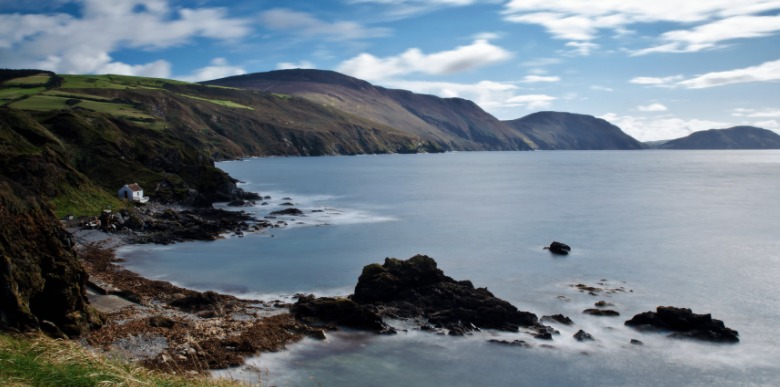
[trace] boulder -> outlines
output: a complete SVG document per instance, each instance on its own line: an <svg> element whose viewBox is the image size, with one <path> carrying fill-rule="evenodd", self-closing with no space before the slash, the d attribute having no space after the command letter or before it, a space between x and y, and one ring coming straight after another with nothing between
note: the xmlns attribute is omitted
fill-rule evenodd
<svg viewBox="0 0 780 387"><path fill-rule="evenodd" d="M347 298L338 298L328 297L316 298L312 295L300 296L295 304L291 307L291 311L296 318L311 324L322 323L331 323L359 329L371 330L380 333L396 333L394 329L383 322L382 318L371 308L358 304Z"/></svg>
<svg viewBox="0 0 780 387"><path fill-rule="evenodd" d="M544 248L547 249L552 253L560 255L568 255L571 250L570 246L564 243L554 241L547 247Z"/></svg>
<svg viewBox="0 0 780 387"><path fill-rule="evenodd" d="M583 311L583 313L592 315L597 316L606 316L610 317L619 316L619 312L618 312L614 310L604 309L595 309L591 308Z"/></svg>
<svg viewBox="0 0 780 387"><path fill-rule="evenodd" d="M594 337L590 334L582 330L579 330L578 332L573 335L573 336L576 340L581 342L584 341L595 341Z"/></svg>
<svg viewBox="0 0 780 387"><path fill-rule="evenodd" d="M670 337L695 339L715 342L732 343L739 342L738 332L725 326L723 321L711 318L711 314L694 314L691 309L666 306L658 306L655 312L650 311L637 314L624 324L644 331L646 330L671 331Z"/></svg>
<svg viewBox="0 0 780 387"><path fill-rule="evenodd" d="M293 208L288 208L281 210L271 212L269 215L276 215L295 216L299 216L305 214L300 209L292 207Z"/></svg>
<svg viewBox="0 0 780 387"><path fill-rule="evenodd" d="M496 344L508 346L512 346L525 348L529 348L532 346L526 342L522 340L516 340L510 341L506 340L490 339L488 342Z"/></svg>
<svg viewBox="0 0 780 387"><path fill-rule="evenodd" d="M434 259L424 255L418 255L406 260L387 258L383 265L373 264L365 266L358 280L352 300L358 304L375 306L385 314L393 317L426 319L435 326L457 331L483 328L516 331L522 326L527 327L538 325L538 317L533 313L521 311L507 302L496 297L485 288L475 288L470 281L457 281L447 276L438 268Z"/></svg>
<svg viewBox="0 0 780 387"><path fill-rule="evenodd" d="M551 315L543 316L541 320L543 322L547 321L551 321L559 323L565 325L572 325L573 321L568 317L561 314L554 314L556 315Z"/></svg>

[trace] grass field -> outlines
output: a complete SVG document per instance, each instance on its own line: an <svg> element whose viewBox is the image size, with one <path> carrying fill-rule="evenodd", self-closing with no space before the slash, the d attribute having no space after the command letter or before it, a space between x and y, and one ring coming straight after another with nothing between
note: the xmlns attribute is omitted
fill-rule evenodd
<svg viewBox="0 0 780 387"><path fill-rule="evenodd" d="M39 94L10 104L10 107L25 110L30 110L43 111L65 109L70 107L64 103L68 100L65 98L55 96L43 95Z"/></svg>
<svg viewBox="0 0 780 387"><path fill-rule="evenodd" d="M7 81L2 84L5 86L21 86L42 85L46 84L50 80L50 75L41 73L41 74L24 77L12 79Z"/></svg>
<svg viewBox="0 0 780 387"><path fill-rule="evenodd" d="M200 97L189 95L183 94L179 94L188 98L204 101L231 108L240 108L245 109L254 110L254 108L231 101L227 100L222 100L208 99Z"/></svg>
<svg viewBox="0 0 780 387"><path fill-rule="evenodd" d="M72 341L55 340L39 335L25 335L0 333L0 385L11 386L159 386L241 386L238 382L211 379L201 376L182 376L150 371L135 365L117 360L112 360L92 353Z"/></svg>
<svg viewBox="0 0 780 387"><path fill-rule="evenodd" d="M96 88L117 89L140 88L162 88L167 84L187 84L187 82L155 78L113 75L63 75L64 81L61 89L81 89Z"/></svg>
<svg viewBox="0 0 780 387"><path fill-rule="evenodd" d="M51 110L70 109L75 107L79 107L97 112L106 113L120 117L127 117L133 119L155 119L152 116L127 104L80 99L71 93L48 93L34 95L27 98L10 104L9 106L15 108L24 110L47 111ZM78 100L78 104L69 105L68 101Z"/></svg>
<svg viewBox="0 0 780 387"><path fill-rule="evenodd" d="M43 87L21 88L15 87L6 88L0 89L0 106L22 97L36 94L40 93L45 90Z"/></svg>

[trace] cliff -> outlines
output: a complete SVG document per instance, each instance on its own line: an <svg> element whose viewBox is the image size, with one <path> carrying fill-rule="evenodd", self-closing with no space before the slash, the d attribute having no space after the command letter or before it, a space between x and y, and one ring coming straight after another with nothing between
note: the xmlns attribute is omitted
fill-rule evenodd
<svg viewBox="0 0 780 387"><path fill-rule="evenodd" d="M392 128L407 135L427 141L444 150L529 150L528 141L525 137L486 112L472 102L458 98L444 98L375 86L367 82L332 71L296 69L242 75L205 82L206 84L255 90L303 98L319 106L332 107L353 116L361 117L384 127Z"/></svg>
<svg viewBox="0 0 780 387"><path fill-rule="evenodd" d="M55 337L69 336L74 337L81 335L91 326L99 324L99 316L90 308L86 299L86 283L88 277L72 248L73 244L68 234L63 229L47 204L35 194L0 175L0 285L0 329L27 330L41 329Z"/></svg>

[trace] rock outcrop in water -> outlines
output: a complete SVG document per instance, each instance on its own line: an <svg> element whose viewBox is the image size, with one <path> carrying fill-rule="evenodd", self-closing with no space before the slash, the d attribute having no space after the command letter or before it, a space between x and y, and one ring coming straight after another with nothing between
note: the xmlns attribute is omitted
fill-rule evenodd
<svg viewBox="0 0 780 387"><path fill-rule="evenodd" d="M564 243L556 241L554 241L548 246L544 248L548 250L552 253L560 255L568 255L571 250L570 246Z"/></svg>
<svg viewBox="0 0 780 387"><path fill-rule="evenodd" d="M711 314L694 314L691 309L665 306L658 306L656 312L648 311L636 315L631 319L625 322L625 325L644 330L671 331L670 337L681 338L688 338L715 342L734 343L739 342L738 332L725 326L723 321L711 318Z"/></svg>
<svg viewBox="0 0 780 387"><path fill-rule="evenodd" d="M383 264L373 264L365 266L351 298L354 305L345 306L346 300L338 302L328 298L315 299L308 297L300 299L292 309L299 318L327 316L326 321L343 321L338 314L361 315L366 311L373 311L377 316L423 320L434 327L446 329L452 334L462 334L482 328L516 331L521 327L542 328L535 314L519 310L509 303L496 297L485 288L475 288L470 281L457 281L447 276L438 268L434 259L424 255L418 255L406 260L387 258ZM373 330L383 330L382 325L376 325Z"/></svg>

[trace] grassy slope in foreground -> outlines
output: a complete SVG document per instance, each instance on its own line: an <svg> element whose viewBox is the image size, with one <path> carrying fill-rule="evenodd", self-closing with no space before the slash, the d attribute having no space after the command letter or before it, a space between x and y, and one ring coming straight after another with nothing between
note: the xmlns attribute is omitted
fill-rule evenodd
<svg viewBox="0 0 780 387"><path fill-rule="evenodd" d="M55 386L59 385L76 386L118 385L187 386L241 386L238 382L210 379L203 377L174 375L151 371L122 361L109 359L93 354L75 342L50 339L40 335L25 335L0 333L0 385L9 386Z"/></svg>

